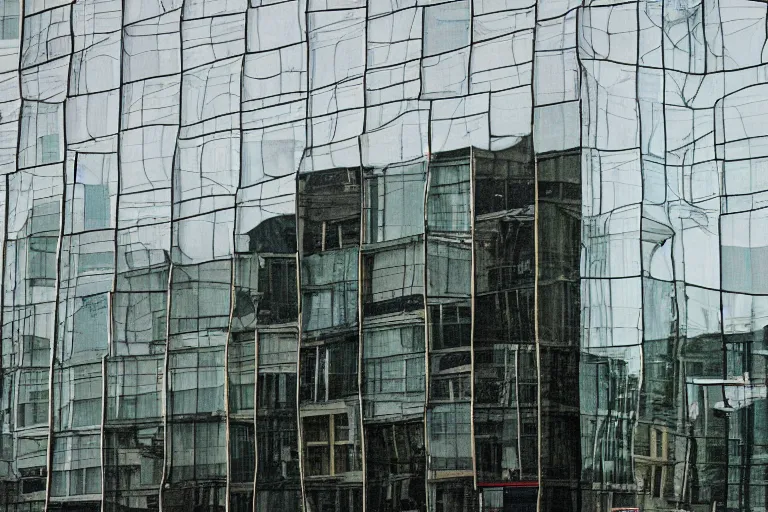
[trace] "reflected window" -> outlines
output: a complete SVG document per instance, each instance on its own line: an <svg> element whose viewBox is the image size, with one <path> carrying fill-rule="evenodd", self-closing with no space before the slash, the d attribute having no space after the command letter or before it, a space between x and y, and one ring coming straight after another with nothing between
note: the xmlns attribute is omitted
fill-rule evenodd
<svg viewBox="0 0 768 512"><path fill-rule="evenodd" d="M366 181L366 195L365 199L366 215L366 243L373 243L387 241L419 234L424 232L424 182L425 178L424 165L420 163L401 168L397 167L385 169L381 174L370 177Z"/></svg>
<svg viewBox="0 0 768 512"><path fill-rule="evenodd" d="M58 240L56 237L37 236L29 237L29 251L27 267L27 277L31 286L44 287L54 287L56 276L56 256Z"/></svg>
<svg viewBox="0 0 768 512"><path fill-rule="evenodd" d="M38 138L38 142L37 144L39 156L39 162L42 164L54 163L60 160L60 151L59 134L56 133L52 134L44 135Z"/></svg>
<svg viewBox="0 0 768 512"><path fill-rule="evenodd" d="M264 373L259 375L258 380L258 405L261 408L274 409L289 409L295 407L296 373Z"/></svg>
<svg viewBox="0 0 768 512"><path fill-rule="evenodd" d="M453 297L457 298L468 297L471 292L472 258L471 251L468 244L436 242L429 242L427 249L427 268L428 288L427 292L430 297Z"/></svg>
<svg viewBox="0 0 768 512"><path fill-rule="evenodd" d="M197 423L177 423L170 426L171 434L171 440L170 481L175 483L195 479L209 479L224 478L226 474L226 456L227 452L225 438L226 424L219 422L201 422Z"/></svg>
<svg viewBox="0 0 768 512"><path fill-rule="evenodd" d="M265 324L290 322L296 320L298 299L297 288L296 263L295 258L273 258L264 258L264 262L259 272L259 290L262 295L258 307L259 323Z"/></svg>
<svg viewBox="0 0 768 512"><path fill-rule="evenodd" d="M256 445L258 452L258 478L260 482L266 482L297 478L299 474L298 439L297 423L295 417L274 416L276 417L258 418L256 431L257 441Z"/></svg>
<svg viewBox="0 0 768 512"><path fill-rule="evenodd" d="M84 191L84 228L87 230L108 228L110 224L110 199L108 186L105 184L83 185Z"/></svg>
<svg viewBox="0 0 768 512"><path fill-rule="evenodd" d="M80 307L75 311L72 347L72 356L84 352L106 350L108 333L108 307L106 294L81 298Z"/></svg>
<svg viewBox="0 0 768 512"><path fill-rule="evenodd" d="M391 313L397 311L416 309L423 309L424 252L422 243L416 243L392 249L379 251L364 256L364 280L363 298L366 316Z"/></svg>
<svg viewBox="0 0 768 512"><path fill-rule="evenodd" d="M256 455L254 441L254 429L253 425L232 424L230 426L231 480L234 482L252 482L254 477Z"/></svg>
<svg viewBox="0 0 768 512"><path fill-rule="evenodd" d="M301 401L319 402L337 399L357 394L357 351L358 347L356 341L347 341L303 350L301 356Z"/></svg>
<svg viewBox="0 0 768 512"><path fill-rule="evenodd" d="M301 234L303 254L309 254L348 248L358 246L360 242L360 210L361 206L360 195L360 168L340 169L311 173L300 180L299 209L302 226Z"/></svg>
<svg viewBox="0 0 768 512"><path fill-rule="evenodd" d="M297 379L296 374L297 338L295 333L259 333L258 361L259 365L258 386L258 407L262 410L287 410L295 408Z"/></svg>
<svg viewBox="0 0 768 512"><path fill-rule="evenodd" d="M305 442L305 451L307 476L318 476L333 475L360 470L360 459L359 448L351 434L348 414L332 414L330 415L304 417L303 422L303 434Z"/></svg>
<svg viewBox="0 0 768 512"><path fill-rule="evenodd" d="M49 395L48 386L49 379L47 370L23 372L20 378L19 388L18 409L17 423L19 427L25 427L33 425L48 423L48 399Z"/></svg>
<svg viewBox="0 0 768 512"><path fill-rule="evenodd" d="M362 488L331 488L319 490L307 490L307 501L309 510L323 512L346 512L362 510ZM296 510L300 510L299 506Z"/></svg>
<svg viewBox="0 0 768 512"><path fill-rule="evenodd" d="M471 512L476 510L474 502L472 498L474 494L471 490L457 482L450 483L439 483L434 486L434 508L435 512Z"/></svg>
<svg viewBox="0 0 768 512"><path fill-rule="evenodd" d="M354 249L311 255L302 261L303 325L304 331L311 331L351 325L357 320L358 270L358 249Z"/></svg>
<svg viewBox="0 0 768 512"><path fill-rule="evenodd" d="M472 466L471 441L470 403L461 403L459 404L443 404L433 407L428 413L430 464L431 470L470 470Z"/></svg>
<svg viewBox="0 0 768 512"><path fill-rule="evenodd" d="M65 436L59 435L54 439L53 469L51 491L52 496L61 497L83 495L93 495L101 492L101 460L100 435Z"/></svg>
<svg viewBox="0 0 768 512"><path fill-rule="evenodd" d="M271 365L294 364L296 356L296 347L297 343L295 334L286 334L260 333L259 338L258 358L260 366Z"/></svg>
<svg viewBox="0 0 768 512"><path fill-rule="evenodd" d="M464 347L469 347L471 343L471 308L467 306L451 304L445 304L443 305L435 305L429 306L430 332L430 346L432 350L437 350Z"/></svg>
<svg viewBox="0 0 768 512"><path fill-rule="evenodd" d="M82 274L88 272L109 270L112 268L114 260L114 252L96 252L94 253L81 253L78 257L78 273Z"/></svg>
<svg viewBox="0 0 768 512"><path fill-rule="evenodd" d="M470 226L470 166L467 158L447 161L443 158L430 164L429 173L429 189L427 201L427 225L432 232L469 232Z"/></svg>
<svg viewBox="0 0 768 512"><path fill-rule="evenodd" d="M107 415L108 419L125 420L140 420L160 417L161 398L163 363L162 359L125 358L117 360L109 361L108 380L108 402Z"/></svg>
<svg viewBox="0 0 768 512"><path fill-rule="evenodd" d="M23 348L24 352L23 357L23 365L27 367L48 367L50 363L50 344L48 339L36 336L22 336L23 342Z"/></svg>
<svg viewBox="0 0 768 512"><path fill-rule="evenodd" d="M230 344L228 357L229 397L230 413L242 413L254 410L255 374L254 343L250 340Z"/></svg>
<svg viewBox="0 0 768 512"><path fill-rule="evenodd" d="M0 40L11 40L19 38L19 21L20 9L19 0L0 0Z"/></svg>
<svg viewBox="0 0 768 512"><path fill-rule="evenodd" d="M170 354L170 371L171 387L170 398L171 414L176 415L219 412L224 410L224 358L223 349L210 352Z"/></svg>
<svg viewBox="0 0 768 512"><path fill-rule="evenodd" d="M468 1L459 1L433 6L425 7L424 22L424 56L429 56L447 52L461 48L468 45L470 41L470 6Z"/></svg>

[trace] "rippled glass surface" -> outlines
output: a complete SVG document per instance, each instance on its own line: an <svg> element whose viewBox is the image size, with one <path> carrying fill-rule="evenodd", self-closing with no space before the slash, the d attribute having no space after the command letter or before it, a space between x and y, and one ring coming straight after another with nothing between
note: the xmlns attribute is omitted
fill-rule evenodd
<svg viewBox="0 0 768 512"><path fill-rule="evenodd" d="M10 511L161 512L652 512L760 512L768 509L768 142L768 3L742 0L0 0L0 509Z"/></svg>

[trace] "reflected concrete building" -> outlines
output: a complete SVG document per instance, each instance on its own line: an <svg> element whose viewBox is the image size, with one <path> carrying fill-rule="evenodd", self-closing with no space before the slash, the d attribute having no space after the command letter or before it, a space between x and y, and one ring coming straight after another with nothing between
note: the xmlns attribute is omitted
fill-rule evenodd
<svg viewBox="0 0 768 512"><path fill-rule="evenodd" d="M0 0L0 509L15 512L63 511L108 512L616 512L764 512L768 507L768 374L768 230L765 171L768 100L768 3L745 0L528 0Z"/></svg>

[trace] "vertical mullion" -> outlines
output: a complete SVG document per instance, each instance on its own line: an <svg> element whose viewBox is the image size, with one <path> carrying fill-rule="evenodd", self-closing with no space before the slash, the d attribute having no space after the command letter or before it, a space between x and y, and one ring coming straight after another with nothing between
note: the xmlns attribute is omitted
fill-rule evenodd
<svg viewBox="0 0 768 512"><path fill-rule="evenodd" d="M252 487L253 496L252 499L252 510L256 512L257 502L258 478L259 468L258 423L259 397L260 388L258 384L260 364L259 361L259 351L260 351L259 336L260 332L257 326L254 330L254 380L253 389L254 393L253 402L253 410L254 431L253 435L254 443L254 467Z"/></svg>
<svg viewBox="0 0 768 512"><path fill-rule="evenodd" d="M336 475L335 468L335 418L334 414L328 414L329 436L329 461L330 475Z"/></svg>
<svg viewBox="0 0 768 512"><path fill-rule="evenodd" d="M474 147L470 147L469 174L470 214L470 254L471 258L470 267L470 370L470 438L473 480L473 488L477 492L477 463L474 414L475 410L475 349L474 345L476 312L476 280L475 276L476 258L475 232L476 228L475 209L475 195L476 191L475 180L476 168ZM470 18L470 37L472 37L472 31L474 0L469 0L472 7Z"/></svg>
<svg viewBox="0 0 768 512"><path fill-rule="evenodd" d="M430 464L429 422L430 387L430 353L431 323L430 309L428 301L428 232L427 227L428 217L428 200L431 177L431 159L430 154L431 132L431 122L428 126L429 131L426 154L423 205L423 277L424 331L425 391L424 402L423 425L424 450L425 454L425 476L424 480L425 490L425 508L429 512L431 499L429 480ZM422 9L422 21L423 19L423 7Z"/></svg>
<svg viewBox="0 0 768 512"><path fill-rule="evenodd" d="M45 510L49 510L53 470L54 442L55 391L54 378L56 359L57 340L59 333L59 303L61 291L61 271L62 249L66 215L66 203L67 175L66 170L67 158L66 117L68 103L64 102L62 126L62 147L63 161L61 165L62 175L61 179L62 189L60 200L59 223L59 231L57 240L53 311L52 337L50 343L49 391L48 400L48 434L46 464L47 471L46 476ZM72 5L69 9L69 17L70 39L73 49L72 16ZM23 20L25 8L24 0L20 0L20 16ZM22 48L23 40L20 34L20 45L19 56L21 69ZM72 58L70 54L67 77L71 76ZM20 92L23 91L21 73L19 73ZM20 124L23 113L23 108L19 108ZM69 82L68 80L66 97L69 97ZM70 422L72 412L70 407ZM22 97L22 107L24 101Z"/></svg>

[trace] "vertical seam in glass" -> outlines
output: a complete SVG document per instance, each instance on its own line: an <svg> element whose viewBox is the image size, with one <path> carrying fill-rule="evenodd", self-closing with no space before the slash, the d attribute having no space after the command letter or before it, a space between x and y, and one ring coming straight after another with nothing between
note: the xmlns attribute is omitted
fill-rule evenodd
<svg viewBox="0 0 768 512"><path fill-rule="evenodd" d="M539 237L538 227L539 217L539 194L538 171L538 160L535 149L536 80L535 66L536 58L536 41L538 21L538 2L534 2L533 13L532 45L531 50L532 54L531 83L531 152L534 169L534 215L533 226L534 248L534 340L536 364L537 388L536 394L537 400L536 406L537 410L537 480L538 486L536 504L536 512L541 512L542 500L542 463L541 458L542 452L541 445L542 441L541 430L542 423L541 418L541 367L539 327Z"/></svg>
<svg viewBox="0 0 768 512"><path fill-rule="evenodd" d="M426 511L430 511L430 491L429 478L430 472L429 427L428 415L429 405L430 367L429 361L430 349L429 343L430 335L430 330L428 300L428 257L427 214L429 186L431 177L430 171L431 147L431 132L427 141L427 153L424 168L425 177L424 182L423 217L423 279L424 313L424 347L425 367L424 394L423 434L424 438L425 504ZM431 117L431 101L430 103L430 119Z"/></svg>
<svg viewBox="0 0 768 512"><path fill-rule="evenodd" d="M534 290L534 330L536 362L537 388L537 477L539 486L537 496L537 512L541 512L542 498L542 438L541 429L542 425L541 402L541 364L540 341L539 312L539 235L538 231L539 209L538 159L534 151L533 155L534 171L534 188L535 192L534 213L534 246L535 270L534 277L535 281ZM535 101L531 112L535 113ZM534 36L534 48L535 46L535 34Z"/></svg>
<svg viewBox="0 0 768 512"><path fill-rule="evenodd" d="M246 0L244 14L244 39L245 43L240 70L240 92L238 117L239 121L239 168L238 187L235 198L235 223L234 227L235 239L237 231L237 194L242 186L242 177L245 170L244 162L243 121L243 105L245 94L245 61L248 55L248 21L249 11L251 7L250 0ZM254 336L254 359L253 410L253 444L254 466L252 480L252 510L255 512L257 504L256 498L257 492L258 459L257 432L258 372L258 316L253 330ZM236 241L233 248L236 257ZM229 418L229 411L227 417Z"/></svg>
<svg viewBox="0 0 768 512"><path fill-rule="evenodd" d="M640 20L640 3L638 1L636 11L636 46L635 81L636 105L638 117L638 143L640 176L644 176L643 151L642 138L643 138L641 105L639 93L640 63L640 45L641 41ZM635 416L632 427L633 431L639 423L640 415L640 397L642 393L644 376L644 346L643 341L645 337L645 320L644 293L642 282L644 274L642 248L641 246L640 251L641 301L641 326L642 330L639 344L640 368L638 375L638 398L635 408ZM639 223L640 236L642 240L643 224L642 206L645 198L645 180L641 179L641 212ZM635 454L635 435L631 435L630 453ZM630 470L633 477L635 469L635 457L632 456ZM597 436L595 436L595 447L592 454L596 453ZM591 463L595 464L595 456L593 455ZM580 117L582 115L580 94ZM578 15L581 11L577 11L577 20L579 19ZM582 219L582 229L584 229L584 223ZM579 146L583 148L582 140ZM582 197L582 207L585 202ZM577 22L577 31L579 26Z"/></svg>
<svg viewBox="0 0 768 512"><path fill-rule="evenodd" d="M231 505L230 501L231 485L231 448L229 386L229 347L232 337L232 327L236 297L237 240L238 236L238 194L242 185L243 162L242 151L243 144L242 129L242 93L244 86L244 70L247 48L244 49L240 65L240 100L238 116L239 122L238 130L239 140L239 153L237 185L235 191L234 200L231 271L230 308L227 333L224 350L224 398L225 416L226 470L225 511L229 512ZM244 15L244 30L247 30L247 21L248 2ZM255 466L254 468L254 482L255 480ZM247 45L247 32L245 39ZM254 423L254 436L255 434L255 421ZM254 394L254 402L256 398Z"/></svg>
<svg viewBox="0 0 768 512"><path fill-rule="evenodd" d="M56 254L56 264L53 319L49 374L48 421L49 419L46 464L46 475L45 510L49 509L52 479L54 438L54 410L55 406L54 391L54 370L56 358L56 350L58 334L61 267L61 254L63 242L63 236L65 224L67 175L66 171L67 157L66 118L67 104L66 100L63 105L62 131L63 135L63 160L61 164L62 178L62 191L60 201L60 208L59 229ZM69 16L70 41L73 46L72 19L72 5L69 5ZM67 77L71 75L72 65L72 58L70 54ZM20 17L24 17L24 4L21 0L21 12ZM23 90L20 86L21 103L23 104ZM69 82L68 80L66 96L69 97ZM22 109L20 108L19 115L21 120ZM21 72L20 74L20 84L21 86ZM20 47L20 58L22 52Z"/></svg>
<svg viewBox="0 0 768 512"><path fill-rule="evenodd" d="M470 312L471 316L470 341L470 435L473 481L473 488L477 492L477 466L474 413L475 409L475 349L474 345L475 331L476 296L476 278L475 274L476 264L475 226L476 221L475 212L475 194L476 190L475 181L476 168L474 147L470 146L469 170L470 202L469 206L470 222L470 255L471 259L470 282ZM473 0L469 1L474 5ZM472 29L470 25L470 35Z"/></svg>
<svg viewBox="0 0 768 512"><path fill-rule="evenodd" d="M117 116L116 153L116 187L114 217L113 246L113 276L111 290L108 296L108 307L107 350L103 357L102 364L102 395L101 438L101 511L106 512L107 488L107 454L105 434L108 411L109 389L108 375L109 371L108 359L114 352L114 298L117 291L118 271L118 244L121 180L122 167L121 160L122 109L123 105L123 59L124 45L123 28L125 20L125 0L120 1L120 22L119 35L120 43L118 97ZM75 166L75 174L77 171L77 166Z"/></svg>
<svg viewBox="0 0 768 512"><path fill-rule="evenodd" d="M171 324L173 277L174 270L173 251L174 211L175 179L174 172L179 154L178 138L175 142L171 163L170 189L170 218L169 227L170 231L169 250L169 270L167 294L166 329L166 339L163 382L163 405L162 409L164 437L163 446L163 469L159 494L159 512L163 512L164 506L165 488L168 484L169 460L169 450L170 450L168 430L168 403L171 378L169 373L170 363ZM185 0L181 0L179 8L179 60L180 64L179 77L179 95L178 134L181 128L183 111L183 96L181 89L183 74L183 62L184 40L183 36L184 8Z"/></svg>
<svg viewBox="0 0 768 512"><path fill-rule="evenodd" d="M301 383L301 343L303 327L301 296L301 259L299 227L299 212L298 197L299 175L297 172L297 209L297 234L296 273L298 302L297 333L297 342L296 373L297 377L296 392L296 417L298 444L299 472L301 495L302 510L307 511L305 484L304 479L304 462L303 437L301 415L301 399L300 395Z"/></svg>
<svg viewBox="0 0 768 512"><path fill-rule="evenodd" d="M3 178L5 183L3 213L4 220L2 238L2 256L0 274L0 335L3 329L5 320L5 286L7 253L10 189L10 175L6 174ZM19 96L19 109L17 122L16 145L14 153L15 172L18 172L19 164L19 149L21 145L21 134L23 106L24 102L22 92L22 75L20 71L22 67L22 47L24 32L23 28L24 22L24 0L19 0L18 33L17 57L18 67L16 71ZM4 386L5 378L5 370L2 365L4 355L3 350L2 336L0 336L0 389ZM14 403L18 403L18 399L14 396ZM49 402L50 400L50 380L49 382ZM46 490L47 488L47 475L46 477Z"/></svg>
<svg viewBox="0 0 768 512"><path fill-rule="evenodd" d="M725 170L727 139L725 131L725 96L715 102L714 123L715 134L717 134L717 123L718 119L717 104L719 103L722 110L720 117L723 141L722 167L719 171L720 179L718 223L718 231L717 238L718 242L719 276L718 288L719 292L719 310L720 338L722 350L722 376L723 380L728 380L728 362L727 345L725 336L722 274L723 276L722 212L727 196ZM727 414L724 424L725 454L725 503L727 508L729 499L731 485L728 478L731 470L730 455L730 439L731 435L730 418ZM723 87L726 83L725 50L725 41L721 38L720 56L723 60L721 73ZM718 29L723 30L722 16L719 11L719 0L715 0L718 11ZM726 406L729 405L724 385L721 390ZM717 135L715 135L715 158L717 162ZM664 4L662 4L662 20L664 16ZM665 141L665 163L666 161L666 139ZM666 74L662 77L665 83ZM662 59L662 67L666 63ZM662 23L662 38L664 28Z"/></svg>
<svg viewBox="0 0 768 512"><path fill-rule="evenodd" d="M366 512L367 463L366 459L363 390L363 352L364 348L363 335L363 298L364 274L362 249L365 238L365 231L364 168L362 164L362 150L361 137L357 137L360 148L361 161L359 178L360 182L360 230L358 250L358 282L357 286L358 332L357 376L358 392L358 402L360 430L361 464L362 476L362 512ZM362 92L365 96L365 85ZM366 16L366 28L367 26L367 14Z"/></svg>
<svg viewBox="0 0 768 512"><path fill-rule="evenodd" d="M252 510L256 512L257 482L259 469L258 464L258 399L259 351L259 330L257 325L254 329L254 390L253 407L254 435L253 433L254 445L253 449L254 455L254 466L252 488L253 493L252 500Z"/></svg>
<svg viewBox="0 0 768 512"><path fill-rule="evenodd" d="M311 162L311 112L310 89L311 66L310 59L310 29L309 0L304 0L304 21L305 53L306 67L305 114L304 118L305 130L305 146L301 161L296 172L295 216L296 230L296 253L297 315L296 400L296 420L298 443L299 474L302 510L308 511L305 481L303 434L303 427L301 415L301 352L303 329L303 311L301 283L302 271L302 236L303 232L301 218L301 169L307 167L307 162Z"/></svg>
<svg viewBox="0 0 768 512"><path fill-rule="evenodd" d="M171 311L174 264L172 258L169 265L166 304L166 339L164 359L162 401L162 406L161 410L163 427L163 469L159 490L159 512L163 512L163 506L164 490L167 481L168 467L168 455L169 451L168 440L168 415L169 365L170 325L170 319ZM172 230L173 202L173 193L171 193L171 228ZM173 192L173 180L171 186Z"/></svg>
<svg viewBox="0 0 768 512"><path fill-rule="evenodd" d="M226 470L225 485L225 512L229 512L230 506L231 475L230 422L229 387L229 346L231 342L235 298L236 300L235 283L236 276L235 272L237 257L236 245L237 241L237 192L240 186L238 177L238 186L235 191L234 210L234 216L232 238L232 250L230 280L230 298L228 326L224 349L224 377L223 381L225 424L225 449L226 459L225 466Z"/></svg>
<svg viewBox="0 0 768 512"><path fill-rule="evenodd" d="M365 420L363 396L363 363L364 347L363 324L364 310L363 303L364 271L362 251L366 236L365 225L366 214L365 209L365 183L363 155L363 136L366 132L367 80L368 58L367 60L369 16L368 0L364 2L365 15L362 53L363 61L362 88L363 116L361 134L357 137L360 162L359 184L360 192L360 222L358 252L358 349L358 396L360 431L362 486L361 496L362 502L362 512L367 512L367 462L365 428Z"/></svg>
<svg viewBox="0 0 768 512"><path fill-rule="evenodd" d="M3 216L2 244L0 247L0 333L2 333L5 320L4 310L5 312L5 290L4 288L6 273L8 227L9 213L9 198L10 200L9 188L10 182L8 173L3 178L4 184L3 199L4 199L2 207ZM0 390L4 386L5 378L5 369L2 364L4 355L3 350L2 341L0 338ZM18 403L18 399L14 396L14 403ZM21 108L19 114L19 121L21 118Z"/></svg>
<svg viewBox="0 0 768 512"><path fill-rule="evenodd" d="M108 294L107 309L107 317L108 321L107 332L107 351L102 357L101 366L102 388L100 436L100 455L101 469L100 473L101 481L101 497L100 508L101 512L105 512L106 486L106 455L105 426L108 402L108 383L107 378L108 370L108 355L110 354L114 339L112 318L114 290Z"/></svg>
<svg viewBox="0 0 768 512"><path fill-rule="evenodd" d="M515 398L517 437L517 464L521 474L523 470L522 463L522 446L521 435L522 425L520 401L519 380L520 371L519 360L520 346L519 344L514 347L515 384Z"/></svg>

